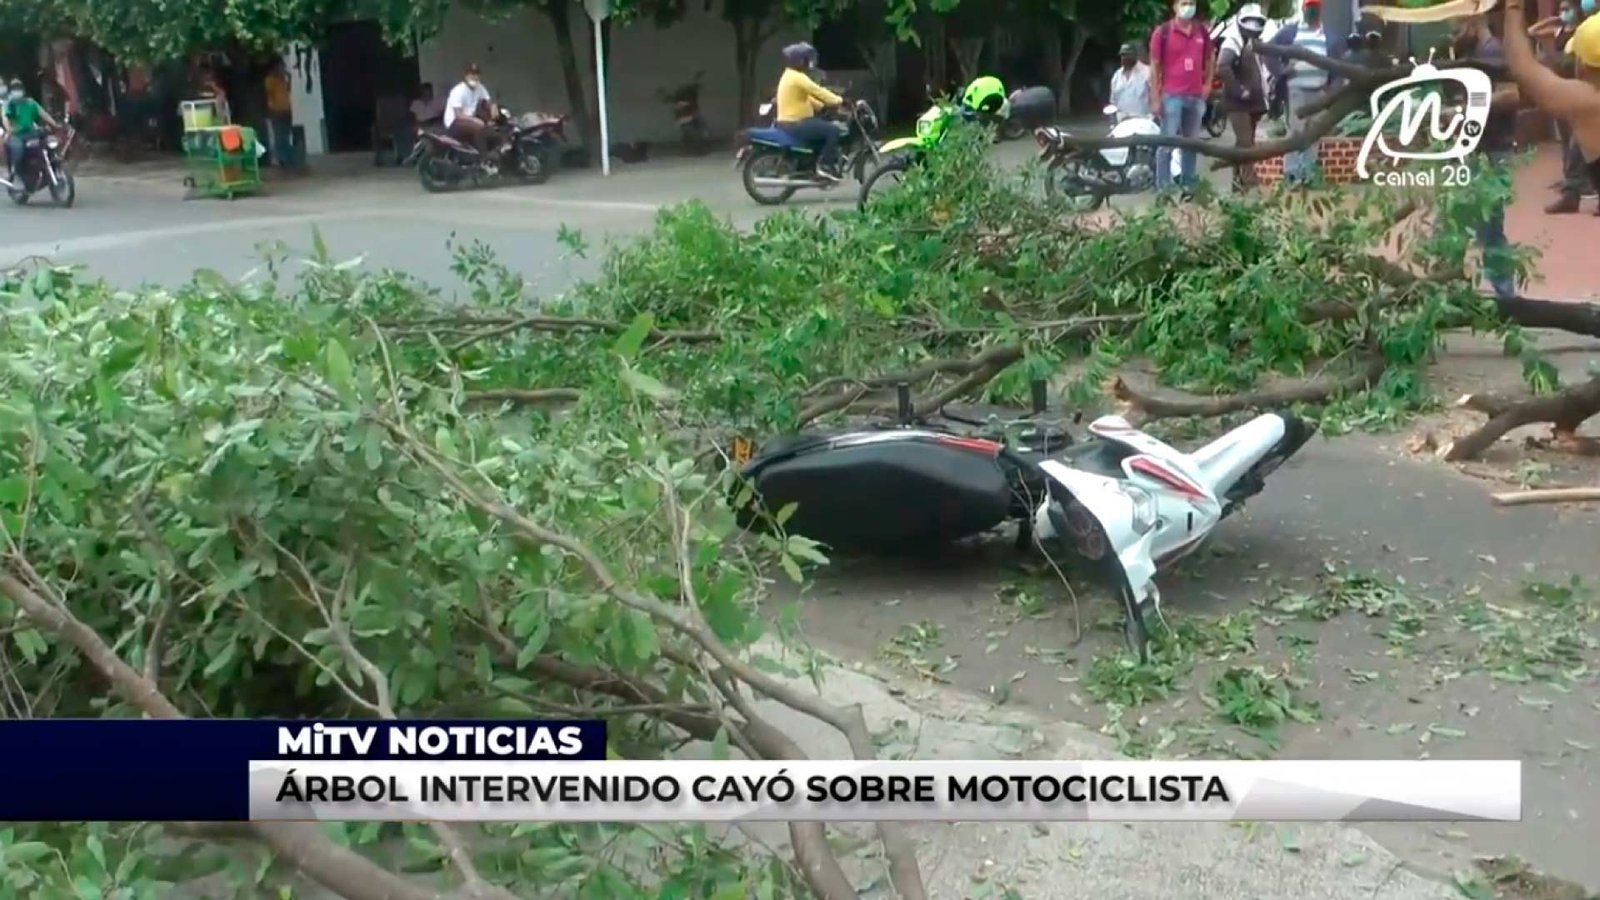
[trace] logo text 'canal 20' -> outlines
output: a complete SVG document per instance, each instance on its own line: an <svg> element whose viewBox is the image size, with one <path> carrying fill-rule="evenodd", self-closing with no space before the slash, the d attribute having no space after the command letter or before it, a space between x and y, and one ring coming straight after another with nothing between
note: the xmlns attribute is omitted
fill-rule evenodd
<svg viewBox="0 0 1600 900"><path fill-rule="evenodd" d="M1482 138L1490 110L1493 85L1487 73L1471 68L1442 70L1430 64L1422 64L1406 77L1389 82L1371 96L1372 125L1363 143L1356 165L1358 176L1369 179L1369 159L1374 150L1389 160L1463 161L1475 151ZM1465 91L1466 106L1457 108L1448 123L1440 123L1445 110L1442 92L1432 89L1449 87L1452 83ZM1422 151L1390 147L1386 127L1398 118L1398 141L1401 148L1410 147L1425 123L1429 128L1430 148Z"/></svg>

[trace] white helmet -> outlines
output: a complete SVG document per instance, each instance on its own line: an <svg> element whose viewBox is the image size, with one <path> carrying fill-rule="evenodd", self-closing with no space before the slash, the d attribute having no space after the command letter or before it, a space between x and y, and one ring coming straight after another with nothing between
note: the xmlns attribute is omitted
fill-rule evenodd
<svg viewBox="0 0 1600 900"><path fill-rule="evenodd" d="M1236 18L1241 28L1258 31L1265 29L1267 18L1259 4L1255 3L1248 3L1242 7Z"/></svg>

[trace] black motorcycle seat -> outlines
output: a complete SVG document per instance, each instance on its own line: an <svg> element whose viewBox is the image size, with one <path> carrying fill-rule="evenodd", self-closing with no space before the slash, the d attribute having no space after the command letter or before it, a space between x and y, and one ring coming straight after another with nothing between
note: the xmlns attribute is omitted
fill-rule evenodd
<svg viewBox="0 0 1600 900"><path fill-rule="evenodd" d="M1069 448L1057 457L1071 467L1089 473L1111 478L1121 479L1126 476L1120 464L1135 453L1130 447L1116 442L1100 439L1096 439Z"/></svg>

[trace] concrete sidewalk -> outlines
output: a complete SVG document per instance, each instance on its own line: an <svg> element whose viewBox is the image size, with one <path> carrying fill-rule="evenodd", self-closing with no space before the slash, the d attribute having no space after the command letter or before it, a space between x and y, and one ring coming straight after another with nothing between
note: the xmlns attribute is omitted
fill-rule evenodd
<svg viewBox="0 0 1600 900"><path fill-rule="evenodd" d="M913 826L926 885L932 898L1023 897L1036 900L1094 897L1106 900L1228 900L1293 897L1299 900L1456 900L1462 896L1440 876L1419 874L1357 829L1340 825L1080 823L933 824ZM824 676L822 695L834 704L862 704L870 728L887 738L881 753L885 758L967 759L1111 760L1120 758L1108 740L1077 725L995 705L969 693L892 680L864 668L833 667ZM846 759L851 756L842 736L784 707L768 703L760 709L777 726L789 733L812 759ZM864 897L894 896L877 843L866 843L866 849L841 861ZM743 825L748 832L775 847L787 843L787 829L779 824ZM841 828L870 842L867 825ZM797 689L811 691L810 682L796 680Z"/></svg>

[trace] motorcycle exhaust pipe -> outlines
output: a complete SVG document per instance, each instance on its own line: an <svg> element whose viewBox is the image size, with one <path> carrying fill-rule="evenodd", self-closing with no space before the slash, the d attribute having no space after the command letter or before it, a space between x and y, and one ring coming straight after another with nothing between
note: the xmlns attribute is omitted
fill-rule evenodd
<svg viewBox="0 0 1600 900"><path fill-rule="evenodd" d="M756 187L771 188L802 187L814 185L813 181L801 179L756 177L751 180Z"/></svg>

